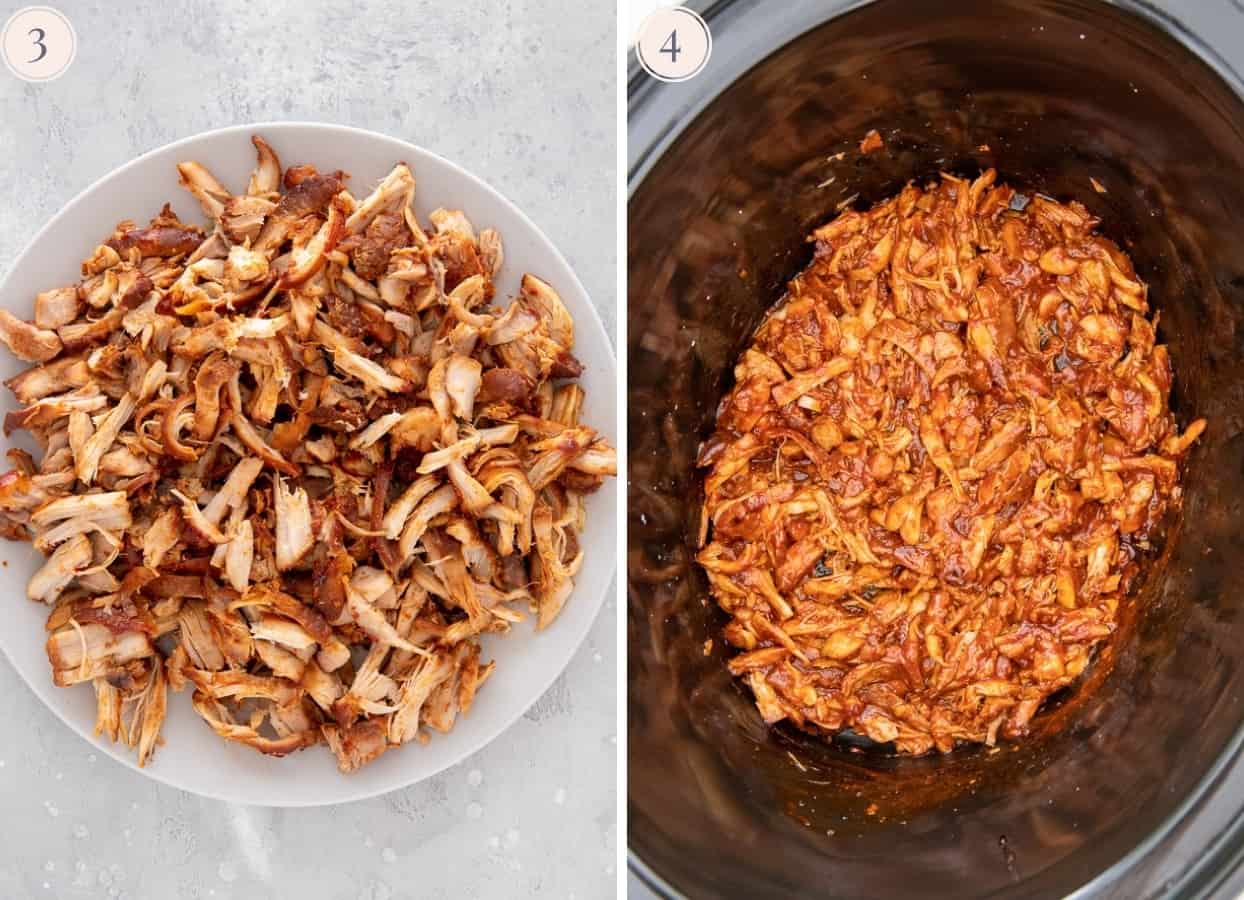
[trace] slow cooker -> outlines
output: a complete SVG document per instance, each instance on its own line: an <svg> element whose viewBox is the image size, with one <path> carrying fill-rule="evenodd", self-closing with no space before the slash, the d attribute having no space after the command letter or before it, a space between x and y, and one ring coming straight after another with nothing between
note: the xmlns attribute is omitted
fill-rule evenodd
<svg viewBox="0 0 1244 900"><path fill-rule="evenodd" d="M1156 5L1135 0L877 0L869 3L724 1L701 7L715 40L706 70L686 84L659 84L633 67L630 85L629 283L628 838L633 872L659 895L695 897L1123 897L1228 895L1244 846L1244 772L1238 762L1244 735L1244 437L1244 81L1186 22L1193 17L1244 33L1244 16L1226 1ZM1188 463L1183 510L1130 602L1121 633L1078 689L1042 709L1030 740L911 759L824 742L781 726L765 728L751 700L727 673L719 613L694 562L700 499L695 457L749 335L812 253L803 237L846 205L864 208L942 170L971 176L990 166L1015 187L1083 203L1132 258L1147 283L1175 369L1174 411L1181 422L1204 415L1211 425ZM875 127L886 139L883 153L856 153L860 139Z"/></svg>

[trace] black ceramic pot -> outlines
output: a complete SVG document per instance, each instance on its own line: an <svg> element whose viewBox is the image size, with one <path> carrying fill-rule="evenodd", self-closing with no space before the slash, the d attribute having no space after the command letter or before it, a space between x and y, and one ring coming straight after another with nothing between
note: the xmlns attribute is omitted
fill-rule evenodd
<svg viewBox="0 0 1244 900"><path fill-rule="evenodd" d="M1231 71L1208 64L1178 29L1139 4L1070 0L878 0L834 17L785 44L749 50L759 62L731 83L716 84L706 106L675 100L668 122L637 155L629 208L629 839L634 867L660 891L698 897L937 897L1094 895L1128 897L1192 891L1241 844L1231 829L1173 869L1156 851L1184 828L1238 753L1244 716L1244 513L1244 109ZM1014 186L1084 203L1102 222L1101 231L1127 249L1150 288L1177 375L1173 405L1181 422L1204 415L1210 427L1189 460L1184 510L1131 602L1123 630L1080 687L1041 712L1031 741L991 753L979 748L912 760L825 743L762 723L749 697L726 673L719 631L722 621L693 562L700 497L693 461L741 349L786 282L810 257L804 236L846 201L864 207L942 169L969 176L990 165ZM884 135L887 151L861 156L857 143L873 127ZM709 11L714 29L727 28L738 2ZM631 107L647 101L637 80Z"/></svg>

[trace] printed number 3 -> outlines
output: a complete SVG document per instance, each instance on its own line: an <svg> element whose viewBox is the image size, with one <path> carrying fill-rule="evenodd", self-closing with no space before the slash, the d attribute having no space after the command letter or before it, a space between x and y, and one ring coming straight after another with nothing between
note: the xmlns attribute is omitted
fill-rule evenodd
<svg viewBox="0 0 1244 900"><path fill-rule="evenodd" d="M27 62L29 64L36 63L43 59L48 53L48 49L43 42L46 35L44 30L38 27L30 29L27 35L33 38L33 44L39 48L39 52L37 56ZM34 37L37 32L38 37Z"/></svg>
<svg viewBox="0 0 1244 900"><path fill-rule="evenodd" d="M673 30L669 35L659 50L660 53L664 53L669 55L671 63L676 63L678 54L682 52L682 48L678 47L677 35L677 31Z"/></svg>

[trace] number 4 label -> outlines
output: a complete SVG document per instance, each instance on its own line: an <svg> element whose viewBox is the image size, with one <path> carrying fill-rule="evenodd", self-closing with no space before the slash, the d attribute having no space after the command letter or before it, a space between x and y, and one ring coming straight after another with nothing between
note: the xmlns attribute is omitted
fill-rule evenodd
<svg viewBox="0 0 1244 900"><path fill-rule="evenodd" d="M671 31L664 44L660 47L660 52L669 55L670 63L677 63L678 56L681 51L678 46L677 37L677 29Z"/></svg>
<svg viewBox="0 0 1244 900"><path fill-rule="evenodd" d="M698 14L684 7L658 9L647 17L641 26L635 45L636 55L641 66L653 77L663 81L680 82L692 78L705 68L711 54L712 42L708 26Z"/></svg>

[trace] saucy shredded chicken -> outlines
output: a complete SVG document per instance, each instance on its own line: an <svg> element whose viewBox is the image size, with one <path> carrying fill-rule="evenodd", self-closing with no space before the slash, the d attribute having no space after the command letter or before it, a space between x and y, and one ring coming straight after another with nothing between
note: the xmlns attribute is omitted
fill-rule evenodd
<svg viewBox="0 0 1244 900"><path fill-rule="evenodd" d="M1077 680L1118 625L1120 610L1166 515L1180 505L1180 462L1207 424L1197 419L1180 433L1168 405L1173 370L1130 258L1094 231L1098 223L1081 204L1018 196L989 170L972 182L948 175L924 189L913 185L867 212L848 211L814 232L815 256L761 326L734 371L736 384L720 406L715 434L701 448L705 498L699 559L720 607L731 617L724 636L736 650L729 668L750 687L763 718L831 736L846 729L910 755L1023 737L1044 699Z"/></svg>
<svg viewBox="0 0 1244 900"><path fill-rule="evenodd" d="M96 733L127 741L144 765L160 741L168 688L191 688L193 708L218 735L277 757L324 741L347 773L394 747L452 727L494 668L480 659L480 634L506 631L530 609L542 629L559 615L583 560L584 497L617 472L615 450L579 417L584 400L571 316L553 287L528 273L510 304L491 305L504 252L497 232L476 229L460 210L435 209L426 228L415 219L413 172L400 163L361 201L350 196L344 174L300 165L283 170L274 148L256 136L257 164L244 193L234 194L196 161L178 164L179 175L210 221L208 230L181 221L167 207L145 227L126 221L83 262L81 282L38 294L31 323L0 310L0 339L20 358L38 364L6 382L22 407L5 419L5 435L22 428L41 448L41 458L10 449L14 469L0 476L0 534L33 543L48 558L27 586L30 599L50 605L46 651L58 687L91 682L97 695Z"/></svg>

